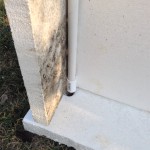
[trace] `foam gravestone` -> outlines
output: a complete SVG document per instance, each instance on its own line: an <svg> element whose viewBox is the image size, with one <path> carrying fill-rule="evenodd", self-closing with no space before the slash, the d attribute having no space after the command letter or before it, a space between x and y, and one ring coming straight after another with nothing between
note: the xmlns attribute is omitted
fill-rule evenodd
<svg viewBox="0 0 150 150"><path fill-rule="evenodd" d="M5 4L6 10L8 16L14 42L20 66L28 96L33 118L36 122L47 125L51 119L58 104L65 90L66 80L66 32L66 0L4 0Z"/></svg>

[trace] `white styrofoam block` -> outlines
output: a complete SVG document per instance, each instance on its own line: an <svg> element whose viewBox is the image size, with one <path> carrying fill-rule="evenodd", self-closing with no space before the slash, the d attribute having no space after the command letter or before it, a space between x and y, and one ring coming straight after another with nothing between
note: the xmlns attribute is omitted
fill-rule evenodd
<svg viewBox="0 0 150 150"><path fill-rule="evenodd" d="M66 58L66 0L61 0L57 1L53 0L39 0L35 1L31 0L5 0L5 6L10 25L15 47L18 58L21 71L28 96L33 118L38 122L43 124L47 124L49 123L58 104L64 92L66 79L66 63L64 58Z"/></svg>
<svg viewBox="0 0 150 150"><path fill-rule="evenodd" d="M45 136L61 143L67 144L68 146L72 146L78 150L139 150L150 150L150 113L143 111L137 109L124 104L119 103L114 101L88 92L80 89L78 89L74 96L70 97L64 96L61 101L49 126L44 126L35 122L32 118L31 111L28 112L23 121L25 129L31 132L41 135Z"/></svg>

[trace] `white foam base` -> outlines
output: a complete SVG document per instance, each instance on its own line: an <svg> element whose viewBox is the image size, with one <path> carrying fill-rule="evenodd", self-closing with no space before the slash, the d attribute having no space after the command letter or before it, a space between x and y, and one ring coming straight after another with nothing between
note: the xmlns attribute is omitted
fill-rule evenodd
<svg viewBox="0 0 150 150"><path fill-rule="evenodd" d="M71 97L63 96L61 101L49 126L44 126L35 122L31 115L31 111L29 111L23 120L24 128L30 132L35 133L39 135L43 135L49 138L69 146L72 146L78 150L92 150L90 149L99 150L150 150L150 113L143 111L137 109L105 98L101 97L80 89L79 88L75 95Z"/></svg>

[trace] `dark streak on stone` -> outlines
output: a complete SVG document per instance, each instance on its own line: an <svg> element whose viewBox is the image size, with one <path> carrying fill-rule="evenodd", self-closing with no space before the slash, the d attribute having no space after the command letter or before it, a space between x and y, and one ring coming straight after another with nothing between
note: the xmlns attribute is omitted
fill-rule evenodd
<svg viewBox="0 0 150 150"><path fill-rule="evenodd" d="M57 31L55 30L54 29L53 35L50 42L50 47L47 52L47 54L46 54L40 69L42 86L44 93L44 98L46 103L47 113L49 113L50 106L48 105L50 100L54 99L54 97L59 99L60 97L59 98L57 94L60 90L61 94L65 93L66 87L66 23L65 18L63 22L64 23L61 23Z"/></svg>

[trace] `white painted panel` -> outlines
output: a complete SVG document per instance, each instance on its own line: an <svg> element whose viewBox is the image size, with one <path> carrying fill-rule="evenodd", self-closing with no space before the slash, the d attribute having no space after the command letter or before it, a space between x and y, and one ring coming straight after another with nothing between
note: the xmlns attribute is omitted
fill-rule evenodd
<svg viewBox="0 0 150 150"><path fill-rule="evenodd" d="M77 72L78 80L78 85L79 87L90 91L97 94L134 106L138 108L150 111L150 0L122 0L124 1L116 0L81 0L79 5L79 18L78 53L78 68Z"/></svg>

